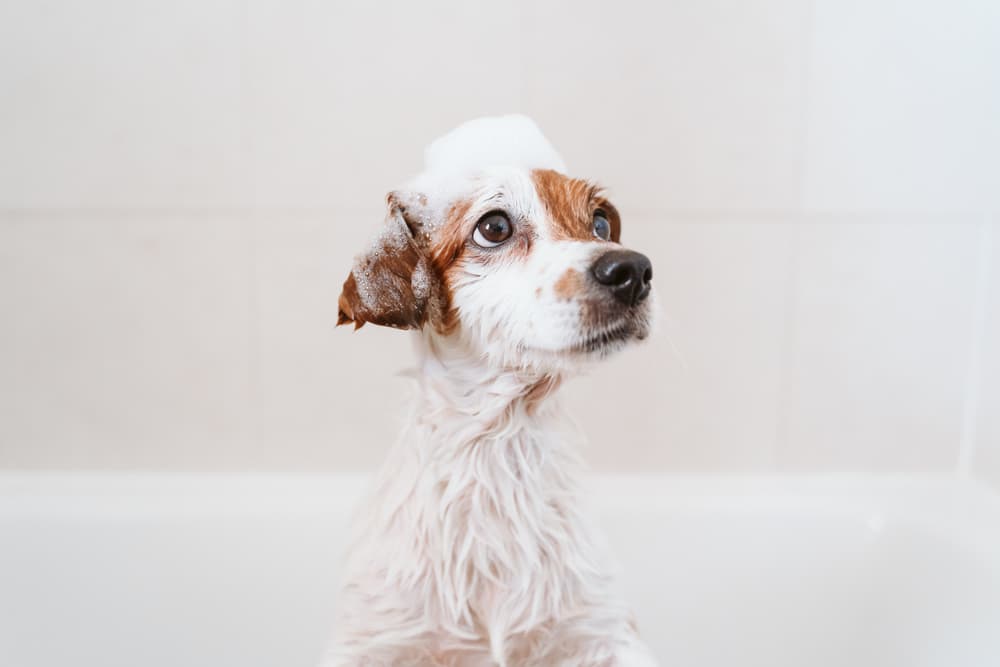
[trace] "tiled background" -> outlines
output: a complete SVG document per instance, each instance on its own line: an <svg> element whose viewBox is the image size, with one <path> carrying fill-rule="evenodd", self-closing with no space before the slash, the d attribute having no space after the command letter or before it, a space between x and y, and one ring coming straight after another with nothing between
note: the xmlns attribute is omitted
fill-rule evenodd
<svg viewBox="0 0 1000 667"><path fill-rule="evenodd" d="M381 219L382 195L418 168L424 143L465 118L518 110L534 115L577 173L608 184L626 219L625 240L652 256L665 317L660 337L570 386L568 401L592 437L589 458L598 469L724 471L958 471L1000 481L1000 3L974 0L749 0L445 2L327 2L323 0L109 0L91 2L0 3L0 468L367 469L379 462L396 431L407 388L394 374L410 359L407 336L389 330L335 331L336 297L351 258Z"/></svg>

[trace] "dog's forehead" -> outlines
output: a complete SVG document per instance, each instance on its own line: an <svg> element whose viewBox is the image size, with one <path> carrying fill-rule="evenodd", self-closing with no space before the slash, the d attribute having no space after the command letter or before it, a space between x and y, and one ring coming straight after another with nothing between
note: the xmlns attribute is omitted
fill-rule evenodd
<svg viewBox="0 0 1000 667"><path fill-rule="evenodd" d="M520 167L498 166L486 169L470 178L464 191L458 194L454 201L450 202L449 208L453 208L457 205L467 208L470 215L481 215L494 210L506 211L514 219L536 219L545 207L539 195L533 176L534 172Z"/></svg>

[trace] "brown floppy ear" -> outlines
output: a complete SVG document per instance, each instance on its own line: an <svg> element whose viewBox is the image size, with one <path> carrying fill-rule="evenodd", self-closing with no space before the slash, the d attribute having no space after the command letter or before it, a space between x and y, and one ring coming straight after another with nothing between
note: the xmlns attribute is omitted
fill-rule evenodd
<svg viewBox="0 0 1000 667"><path fill-rule="evenodd" d="M426 321L431 293L431 273L422 242L418 242L418 226L405 218L405 208L399 201L396 193L390 193L387 199L389 209L383 230L373 241L368 251L356 257L352 270L345 282L339 300L338 325L354 322L355 330L367 322L402 329L421 328Z"/></svg>

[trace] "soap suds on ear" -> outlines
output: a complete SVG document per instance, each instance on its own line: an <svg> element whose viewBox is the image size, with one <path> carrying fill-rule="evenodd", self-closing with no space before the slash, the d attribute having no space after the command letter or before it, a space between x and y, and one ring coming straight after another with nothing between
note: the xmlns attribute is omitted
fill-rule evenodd
<svg viewBox="0 0 1000 667"><path fill-rule="evenodd" d="M566 164L532 119L522 115L513 115L481 118L464 123L431 143L425 150L425 170L409 183L408 189L426 196L431 206L438 214L455 199L468 192L474 185L477 177L492 168L513 167L529 170L546 169L566 173Z"/></svg>
<svg viewBox="0 0 1000 667"><path fill-rule="evenodd" d="M361 302L366 308L373 309L389 300L392 305L397 307L401 305L391 290L384 289L384 285L379 284L380 273L372 268L407 248L410 242L410 234L402 217L397 211L390 211L382 228L371 241L368 252L356 257L352 273L355 279L358 296Z"/></svg>
<svg viewBox="0 0 1000 667"><path fill-rule="evenodd" d="M431 285L430 278L428 273L427 262L425 258L421 257L414 269L411 279L411 287L414 297L419 301L424 301L430 298Z"/></svg>

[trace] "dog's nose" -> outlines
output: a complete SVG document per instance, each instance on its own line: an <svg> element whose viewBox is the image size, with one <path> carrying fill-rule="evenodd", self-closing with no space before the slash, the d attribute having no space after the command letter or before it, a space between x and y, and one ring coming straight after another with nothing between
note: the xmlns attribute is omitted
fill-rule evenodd
<svg viewBox="0 0 1000 667"><path fill-rule="evenodd" d="M612 250L600 256L593 265L592 272L597 282L608 287L617 300L632 307L643 301L649 295L652 272L650 260L643 254L628 250Z"/></svg>

